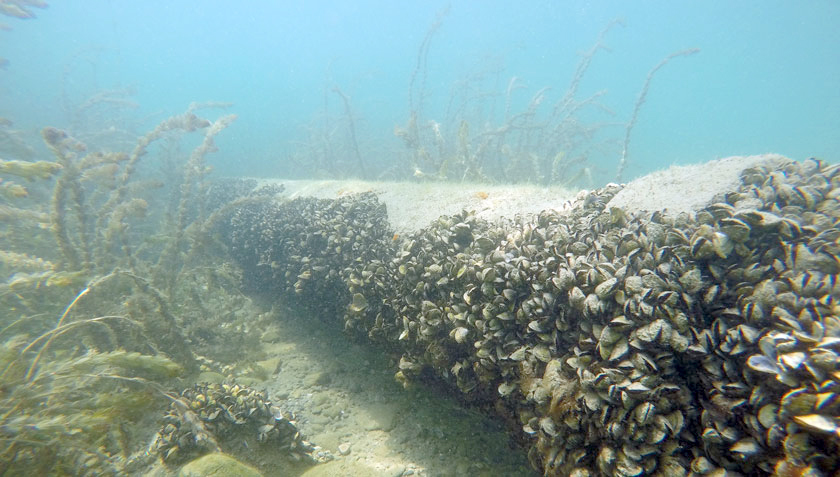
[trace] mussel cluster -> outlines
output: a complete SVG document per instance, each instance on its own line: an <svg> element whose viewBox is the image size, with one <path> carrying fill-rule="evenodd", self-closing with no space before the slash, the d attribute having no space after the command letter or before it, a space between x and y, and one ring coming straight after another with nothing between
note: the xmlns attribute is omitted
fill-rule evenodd
<svg viewBox="0 0 840 477"><path fill-rule="evenodd" d="M163 419L164 423L151 448L167 463L181 462L202 452L221 451L251 440L265 445L294 460L305 460L315 463L330 460L331 454L303 439L296 426L294 415L281 410L270 402L266 393L235 384L200 384L184 390L178 397L173 399L169 409Z"/></svg>
<svg viewBox="0 0 840 477"><path fill-rule="evenodd" d="M811 160L745 169L741 186L694 214L632 213L608 205L621 186L611 186L581 195L570 212L544 212L535 217L490 223L465 213L443 218L401 241L399 249L389 252L386 236L373 236L366 257L334 271L344 283L333 283L344 291L318 297L321 301L343 297L345 328L382 343L400 356L397 380L411 381L434 375L466 398L493 408L527 444L532 464L546 475L831 475L840 469L840 232L840 166ZM303 244L296 255L308 255ZM260 233L259 226L243 233Z"/></svg>
<svg viewBox="0 0 840 477"><path fill-rule="evenodd" d="M348 299L348 289L342 276L370 261L391 254L395 246L392 242L385 206L370 192L332 200L309 198L299 198L287 201L271 200L248 203L236 209L222 232L235 260L242 266L245 290L270 295L281 295L325 315L342 313Z"/></svg>

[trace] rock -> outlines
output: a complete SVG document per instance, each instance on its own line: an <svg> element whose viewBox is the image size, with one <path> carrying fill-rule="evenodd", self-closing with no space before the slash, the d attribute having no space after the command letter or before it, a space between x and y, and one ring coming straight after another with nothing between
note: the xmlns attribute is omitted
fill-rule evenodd
<svg viewBox="0 0 840 477"><path fill-rule="evenodd" d="M338 446L338 451L340 455L345 456L351 453L351 445L348 443L343 443Z"/></svg>
<svg viewBox="0 0 840 477"><path fill-rule="evenodd" d="M318 385L323 386L329 384L331 380L330 374L325 372L313 372L305 377L304 382L305 386L313 386Z"/></svg>
<svg viewBox="0 0 840 477"><path fill-rule="evenodd" d="M338 404L334 404L329 406L325 406L322 410L322 415L331 419L339 418L342 414L342 409Z"/></svg>
<svg viewBox="0 0 840 477"><path fill-rule="evenodd" d="M261 341L268 343L274 343L280 340L281 336L277 328L271 328L266 330L261 337Z"/></svg>
<svg viewBox="0 0 840 477"><path fill-rule="evenodd" d="M222 374L215 372L210 371L206 371L200 373L196 381L199 383L203 383L220 384L224 382L225 378Z"/></svg>
<svg viewBox="0 0 840 477"><path fill-rule="evenodd" d="M267 376L275 375L280 373L283 364L281 358L277 357L274 357L269 359L257 362L257 364L265 370Z"/></svg>
<svg viewBox="0 0 840 477"><path fill-rule="evenodd" d="M222 453L213 453L201 457L186 464L179 470L177 477L262 477L262 474L256 469Z"/></svg>
<svg viewBox="0 0 840 477"><path fill-rule="evenodd" d="M331 399L330 393L326 392L319 392L317 393L313 393L312 400L312 407L321 407L328 403Z"/></svg>
<svg viewBox="0 0 840 477"><path fill-rule="evenodd" d="M236 379L236 383L243 386L252 387L259 387L264 380L248 376L241 376Z"/></svg>
<svg viewBox="0 0 840 477"><path fill-rule="evenodd" d="M345 432L325 432L317 435L317 439L313 438L314 441L320 446L325 449L336 450L338 447L339 443L343 441L348 434Z"/></svg>
<svg viewBox="0 0 840 477"><path fill-rule="evenodd" d="M312 415L309 420L311 424L320 429L324 429L329 424L331 420L329 417L321 415Z"/></svg>
<svg viewBox="0 0 840 477"><path fill-rule="evenodd" d="M366 431L381 430L388 432L394 428L398 407L395 405L383 404L369 410L369 419L362 419L362 426Z"/></svg>

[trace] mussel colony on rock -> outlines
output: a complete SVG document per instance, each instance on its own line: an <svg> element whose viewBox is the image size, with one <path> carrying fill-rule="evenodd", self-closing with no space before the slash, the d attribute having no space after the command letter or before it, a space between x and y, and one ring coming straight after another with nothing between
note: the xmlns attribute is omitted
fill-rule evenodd
<svg viewBox="0 0 840 477"><path fill-rule="evenodd" d="M606 205L621 188L613 185L584 195L569 213L544 212L533 218L492 224L465 213L443 218L395 245L388 232L384 209L371 194L331 201L304 199L240 209L233 216L225 233L237 260L243 265L247 282L291 296L317 309L338 302L348 331L367 336L400 356L397 379L410 381L432 372L466 398L493 408L527 444L532 464L546 475L605 476L670 475L832 475L840 469L840 232L840 166L810 160L744 170L741 186L699 212L673 217L659 212L632 214Z"/></svg>
<svg viewBox="0 0 840 477"><path fill-rule="evenodd" d="M390 234L384 205L379 203L373 194L368 193L332 200L301 198L285 203L272 200L244 205L236 210L224 232L232 254L244 270L244 289L252 292L280 294L325 316L341 315L349 298L345 275L371 261L392 255L396 246L384 238Z"/></svg>
<svg viewBox="0 0 840 477"><path fill-rule="evenodd" d="M173 399L168 412L164 415L163 424L152 445L152 449L167 463L179 463L202 453L237 448L248 441L270 446L271 452L296 460L304 460L317 463L332 459L331 454L303 439L297 428L294 415L283 411L270 402L266 393L239 385L217 384L201 384L184 390L178 397Z"/></svg>

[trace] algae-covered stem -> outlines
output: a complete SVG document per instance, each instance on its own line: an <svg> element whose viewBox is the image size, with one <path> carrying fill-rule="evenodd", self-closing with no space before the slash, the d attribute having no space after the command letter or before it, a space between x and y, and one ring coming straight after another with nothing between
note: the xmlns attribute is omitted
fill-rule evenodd
<svg viewBox="0 0 840 477"><path fill-rule="evenodd" d="M157 271L168 270L172 272L167 281L168 295L172 296L180 258L180 252L187 226L190 202L196 197L200 197L203 190L203 181L208 172L204 160L206 155L216 150L214 138L223 130L238 118L235 114L229 114L218 119L207 127L202 143L194 149L184 167L184 175L180 190L180 198L178 207L173 240L170 241L161 253L156 266ZM204 219L205 210L202 200L197 201L199 207L197 220L200 224Z"/></svg>
<svg viewBox="0 0 840 477"><path fill-rule="evenodd" d="M63 257L66 266L73 268L80 268L85 271L89 271L92 266L91 238L87 230L88 216L85 206L84 192L80 182L80 174L77 162L77 155L85 151L85 145L69 135L64 131L49 127L42 130L42 136L48 148L53 152L62 171L55 184L51 206L51 228ZM66 207L72 208L75 213L78 223L78 243L74 245L69 236L65 212ZM68 196L72 203L67 206ZM81 249L81 258L79 251L76 246Z"/></svg>
<svg viewBox="0 0 840 477"><path fill-rule="evenodd" d="M679 56L688 56L699 52L700 48L692 48L672 53L666 57L649 72L635 104L631 119L628 124L625 132L625 136L622 153L616 177L616 182L621 183L623 174L627 164L627 154L631 132L637 120L639 111L646 98L652 78L656 72L671 60Z"/></svg>
<svg viewBox="0 0 840 477"><path fill-rule="evenodd" d="M409 108L412 113L416 113L418 117L422 114L422 104L425 94L425 89L427 73L427 61L430 44L432 38L442 24L443 19L449 12L451 6L447 6L437 13L435 20L428 30L418 50L416 64L415 68L412 72L409 84ZM417 103L415 106L414 97L414 89L419 74L421 78L417 96Z"/></svg>
<svg viewBox="0 0 840 477"><path fill-rule="evenodd" d="M94 280L87 286L67 305L54 328L29 344L20 354L24 354L35 345L44 337L49 336L44 345L39 350L35 358L29 368L25 377L26 382L30 381L41 357L44 352L58 335L57 331L61 330L65 320L72 309L77 303L95 287L115 275L112 273Z"/></svg>
<svg viewBox="0 0 840 477"><path fill-rule="evenodd" d="M39 351L29 368L25 377L25 381L30 381L40 359L43 353L52 341L57 336L54 332ZM65 309L59 319L55 329L59 329L75 304L90 291L90 285L81 291L71 302ZM37 340L36 340L21 353L21 355L31 347Z"/></svg>
<svg viewBox="0 0 840 477"><path fill-rule="evenodd" d="M364 163L359 150L356 138L355 127L349 102L349 99L337 86L333 88L333 92L340 96L343 102L348 120L348 125L350 132L350 138L353 149L359 168L362 178L367 178L366 169L365 171Z"/></svg>

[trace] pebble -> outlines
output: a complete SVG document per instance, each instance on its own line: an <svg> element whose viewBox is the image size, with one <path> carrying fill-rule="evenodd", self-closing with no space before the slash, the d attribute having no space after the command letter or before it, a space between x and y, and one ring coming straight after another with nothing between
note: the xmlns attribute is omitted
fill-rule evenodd
<svg viewBox="0 0 840 477"><path fill-rule="evenodd" d="M338 446L338 451L340 455L345 456L349 454L350 454L351 449L351 445L348 443L343 443Z"/></svg>
<svg viewBox="0 0 840 477"><path fill-rule="evenodd" d="M262 334L261 341L269 343L274 343L280 340L281 336L279 332L276 328L271 328Z"/></svg>
<svg viewBox="0 0 840 477"><path fill-rule="evenodd" d="M304 379L304 384L309 387L317 385L321 386L325 386L329 384L331 380L331 375L326 372L314 372L307 375Z"/></svg>

